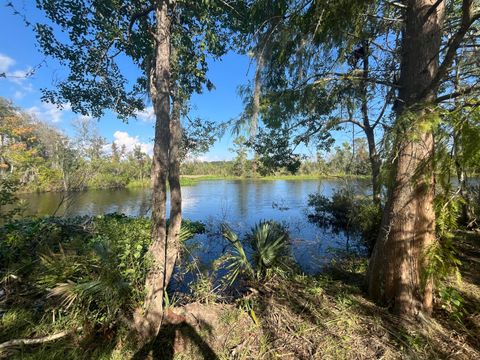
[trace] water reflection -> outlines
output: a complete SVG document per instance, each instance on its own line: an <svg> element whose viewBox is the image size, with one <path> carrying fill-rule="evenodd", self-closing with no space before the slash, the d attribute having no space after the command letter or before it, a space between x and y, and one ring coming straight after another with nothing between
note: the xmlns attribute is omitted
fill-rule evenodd
<svg viewBox="0 0 480 360"><path fill-rule="evenodd" d="M247 231L258 221L264 219L274 219L288 226L292 240L292 251L305 272L316 272L324 259L329 257L329 248L345 248L346 240L343 234L336 234L327 229L321 229L309 222L305 213L309 194L318 191L327 196L331 196L334 190L345 185L342 180L268 181L245 180L239 181L225 181L203 181L194 186L183 188L183 205L184 217L193 220L200 220L210 224L213 232L218 231L218 223L229 222L234 230L242 233ZM57 215L73 216L80 215L94 215L117 212L132 216L144 216L150 214L151 190L141 189L99 190L75 193L71 198L62 200L62 193L25 194L21 197L29 203L27 215L40 215L53 214L58 207ZM225 242L218 236L203 235L195 239L201 246L203 259L207 261L220 255L225 247ZM352 180L349 185L355 187L360 192L368 191L368 183L364 181Z"/></svg>

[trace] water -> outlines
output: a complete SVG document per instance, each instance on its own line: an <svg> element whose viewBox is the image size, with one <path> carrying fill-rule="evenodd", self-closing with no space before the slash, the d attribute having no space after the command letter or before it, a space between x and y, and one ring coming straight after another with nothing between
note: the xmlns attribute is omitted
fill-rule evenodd
<svg viewBox="0 0 480 360"><path fill-rule="evenodd" d="M273 219L284 224L288 227L292 241L292 251L297 261L305 272L314 273L320 270L322 265L331 255L331 249L344 249L352 244L347 244L347 239L344 233L335 234L328 229L318 227L308 222L306 214L308 195L317 191L329 197L334 190L346 185L345 180L332 180L278 180L274 181L232 180L201 181L196 185L183 188L183 217L192 220L200 220L207 224L208 234L197 236L193 242L197 245L195 252L205 261L209 261L219 256L225 251L227 244L219 235L219 224L226 222L236 231L243 233L247 231L258 221ZM42 215L53 214L69 216L84 215L96 215L117 212L132 216L142 216L149 215L151 189L137 189L107 190L93 190L71 194L68 199L64 199L64 195L56 193L23 194L21 198L28 202L27 215ZM348 184L364 194L369 191L368 181L350 180Z"/></svg>

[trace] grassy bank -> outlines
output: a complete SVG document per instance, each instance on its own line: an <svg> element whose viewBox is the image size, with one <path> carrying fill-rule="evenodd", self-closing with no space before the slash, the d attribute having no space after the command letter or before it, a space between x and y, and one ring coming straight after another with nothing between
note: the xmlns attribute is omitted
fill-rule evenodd
<svg viewBox="0 0 480 360"><path fill-rule="evenodd" d="M149 179L146 179L142 180L136 180L129 182L126 186L126 188L141 188L150 187L151 185L151 180ZM197 184L198 180L191 178L185 177L181 177L180 182L181 186L192 186Z"/></svg>
<svg viewBox="0 0 480 360"><path fill-rule="evenodd" d="M276 175L257 178L263 180L311 180L332 179L368 179L372 178L368 175L357 175L335 174L327 174L329 175L321 174L313 174L309 175Z"/></svg>
<svg viewBox="0 0 480 360"><path fill-rule="evenodd" d="M363 287L367 262L363 257L339 256L326 273L316 276L307 276L297 271L287 274L270 276L266 281L250 281L242 286L245 290L241 297L217 292L208 277L202 276L189 286L191 291L187 296L170 299L164 328L155 340L136 353L127 335L129 313L142 299L141 286L145 274L143 257L149 242L149 222L145 219L130 219L119 215L92 219L63 220L55 219L20 223L0 232L5 240L0 250L2 283L1 304L0 342L21 338L34 339L73 329L78 329L58 340L42 344L10 347L3 355L13 359L223 359L475 359L480 357L480 238L478 234L464 233L457 236L461 265L462 281L452 278L444 284L459 296L448 297L437 292L433 317L414 323L398 318L369 300ZM92 289L80 285L97 283ZM78 286L76 292L65 284Z"/></svg>
<svg viewBox="0 0 480 360"><path fill-rule="evenodd" d="M207 175L182 175L182 179L190 179L198 181L207 180L263 180L267 181L280 180L310 180L333 179L370 179L370 175L357 175L335 174L331 174L327 175L323 174L304 174L300 175L278 175L250 177L227 176Z"/></svg>
<svg viewBox="0 0 480 360"><path fill-rule="evenodd" d="M478 235L465 235L458 236L459 248L463 264L460 270L464 279L460 282L452 278L448 285L462 296L461 316L453 304L437 292L433 316L416 323L392 315L386 308L378 306L366 297L364 286L367 259L347 258L339 260L324 274L318 276L292 275L285 278L276 276L263 283L250 284L250 291L234 304L209 303L203 294L199 302L176 308L167 329L159 336L149 350L158 358L193 359L389 359L479 359L480 353L480 239Z"/></svg>
<svg viewBox="0 0 480 360"><path fill-rule="evenodd" d="M276 175L261 177L262 176L254 177L224 176L218 175L182 175L180 181L181 186L192 186L197 185L200 181L229 180L246 180L265 181L286 180L290 181L333 179L370 179L370 176L356 175L346 175L342 174L334 175L317 175ZM110 186L105 186L91 185L81 190L103 190L122 189L147 188L151 186L151 182L149 178L142 180L132 180L125 184ZM57 192L63 192L63 189L22 188L17 191L19 193L34 193Z"/></svg>

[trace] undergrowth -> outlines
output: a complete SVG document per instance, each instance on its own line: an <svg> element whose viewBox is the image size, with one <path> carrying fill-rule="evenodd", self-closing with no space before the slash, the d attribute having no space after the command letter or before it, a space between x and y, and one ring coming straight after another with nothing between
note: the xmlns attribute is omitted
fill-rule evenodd
<svg viewBox="0 0 480 360"><path fill-rule="evenodd" d="M143 299L143 287L150 260L146 255L150 242L150 218L132 218L116 214L94 217L25 219L12 222L0 228L0 280L1 288L0 299L1 323L0 342L18 338L29 338L48 335L59 331L81 328L84 339L93 336L99 347L104 339L115 344L114 340L126 328L134 309L140 305ZM205 231L202 223L183 221L180 240L187 240L196 233ZM87 347L86 358L90 351L97 352L97 346L92 343ZM78 351L73 347L72 352Z"/></svg>

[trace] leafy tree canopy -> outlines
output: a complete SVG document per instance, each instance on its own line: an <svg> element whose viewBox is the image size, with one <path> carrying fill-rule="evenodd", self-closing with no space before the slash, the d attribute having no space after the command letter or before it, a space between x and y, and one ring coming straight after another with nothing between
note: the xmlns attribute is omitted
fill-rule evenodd
<svg viewBox="0 0 480 360"><path fill-rule="evenodd" d="M147 1L91 0L68 1L58 0L37 0L36 6L44 12L50 23L37 23L33 25L39 44L45 53L57 59L70 70L68 76L57 83L55 89L43 89L44 100L59 104L69 103L75 112L96 117L101 117L106 109L113 110L121 118L126 119L145 107L145 93L148 89L148 77L152 64L155 46L155 31L154 2ZM173 50L172 73L180 91L177 95L185 99L195 92L202 92L204 85L209 89L214 86L207 78L207 56L219 57L228 49L229 29L223 25L230 15L225 9L231 9L224 2L207 0L198 1L178 0L170 8L172 22L171 31L171 46ZM134 83L127 78L122 68L126 56L142 71Z"/></svg>

